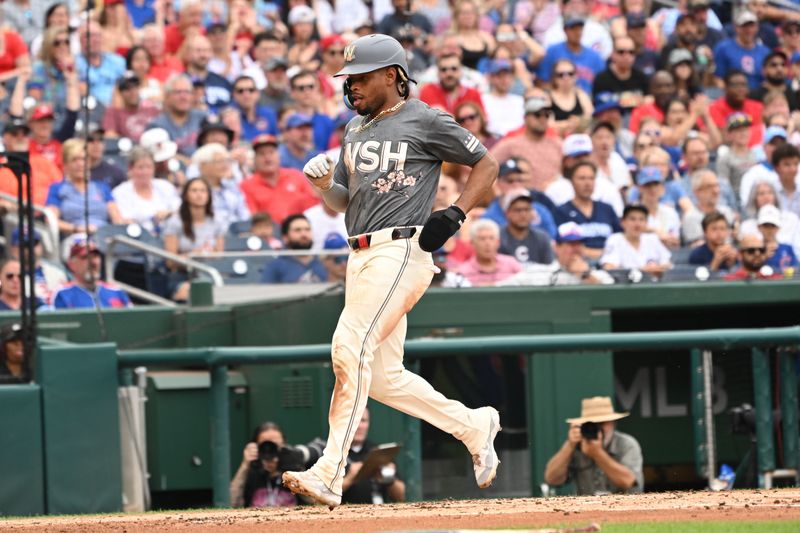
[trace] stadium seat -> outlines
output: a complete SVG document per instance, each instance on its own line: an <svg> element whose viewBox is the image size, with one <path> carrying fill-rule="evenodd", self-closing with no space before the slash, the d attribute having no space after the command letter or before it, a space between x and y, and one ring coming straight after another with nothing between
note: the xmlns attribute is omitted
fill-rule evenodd
<svg viewBox="0 0 800 533"><path fill-rule="evenodd" d="M218 270L226 284L252 284L261 283L261 277L264 266L270 259L266 258L254 258L240 257L232 256L234 257L214 258L210 258L192 257L194 259Z"/></svg>

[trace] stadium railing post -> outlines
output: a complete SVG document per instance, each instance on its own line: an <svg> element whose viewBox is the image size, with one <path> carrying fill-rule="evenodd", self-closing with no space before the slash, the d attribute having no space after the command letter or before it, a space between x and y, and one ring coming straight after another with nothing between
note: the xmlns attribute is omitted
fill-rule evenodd
<svg viewBox="0 0 800 533"><path fill-rule="evenodd" d="M751 348L754 392L757 457L759 477L759 486L764 487L764 473L770 472L775 469L775 460L773 436L773 421L771 401L771 387L769 361L769 353L761 348Z"/></svg>
<svg viewBox="0 0 800 533"><path fill-rule="evenodd" d="M211 411L212 415L211 422L212 485L214 507L221 508L230 507L229 481L230 473L229 396L227 374L227 365L216 363L211 366Z"/></svg>

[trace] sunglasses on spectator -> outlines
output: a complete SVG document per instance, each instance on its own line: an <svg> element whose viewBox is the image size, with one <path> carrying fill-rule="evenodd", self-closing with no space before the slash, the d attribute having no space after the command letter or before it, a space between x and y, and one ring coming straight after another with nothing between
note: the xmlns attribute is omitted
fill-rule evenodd
<svg viewBox="0 0 800 533"><path fill-rule="evenodd" d="M530 112L526 114L528 115L532 115L536 117L537 118L549 118L551 114L551 111L547 110L543 110L543 111Z"/></svg>
<svg viewBox="0 0 800 533"><path fill-rule="evenodd" d="M235 89L235 92L238 94L250 93L254 93L258 90L254 87L240 87Z"/></svg>
<svg viewBox="0 0 800 533"><path fill-rule="evenodd" d="M788 35L796 35L800 33L800 29L793 27L789 27L791 28L784 29L781 34Z"/></svg>
<svg viewBox="0 0 800 533"><path fill-rule="evenodd" d="M53 41L53 46L56 47L60 46L69 45L70 44L68 39L58 39Z"/></svg>
<svg viewBox="0 0 800 533"><path fill-rule="evenodd" d="M293 89L302 92L313 91L316 87L314 84L306 84L302 85L296 85Z"/></svg>
<svg viewBox="0 0 800 533"><path fill-rule="evenodd" d="M104 137L95 135L97 136L90 136L88 139L89 142L102 142L104 141Z"/></svg>
<svg viewBox="0 0 800 533"><path fill-rule="evenodd" d="M480 115L476 114L469 114L471 115L466 115L461 117L457 119L457 124L462 124L468 121L472 121L478 119Z"/></svg>
<svg viewBox="0 0 800 533"><path fill-rule="evenodd" d="M6 273L4 277L5 277L6 280L10 280L15 278L20 279L21 279L21 274L19 273Z"/></svg>
<svg viewBox="0 0 800 533"><path fill-rule="evenodd" d="M344 49L329 49L324 52L328 55L334 56L335 55L343 55L344 53Z"/></svg>
<svg viewBox="0 0 800 533"><path fill-rule="evenodd" d="M572 77L576 74L574 70L569 70L571 71L566 71L556 72L555 75L558 78L565 78Z"/></svg>
<svg viewBox="0 0 800 533"><path fill-rule="evenodd" d="M525 183L526 181L525 177L520 176L518 177L506 176L501 179L505 182L513 184L514 183Z"/></svg>
<svg viewBox="0 0 800 533"><path fill-rule="evenodd" d="M459 70L459 66L445 66L441 67L438 67L439 72L455 72Z"/></svg>
<svg viewBox="0 0 800 533"><path fill-rule="evenodd" d="M633 49L616 49L615 52L620 55L635 55L635 50Z"/></svg>
<svg viewBox="0 0 800 533"><path fill-rule="evenodd" d="M741 249L741 252L745 254L749 254L753 255L758 254L765 254L766 252L766 248L764 247L753 247L749 248L745 248Z"/></svg>

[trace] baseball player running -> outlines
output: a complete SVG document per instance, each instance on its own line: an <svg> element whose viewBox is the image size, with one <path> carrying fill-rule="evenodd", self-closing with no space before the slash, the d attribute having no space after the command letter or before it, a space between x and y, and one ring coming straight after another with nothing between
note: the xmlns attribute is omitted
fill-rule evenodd
<svg viewBox="0 0 800 533"><path fill-rule="evenodd" d="M386 35L374 34L359 38L345 48L345 66L335 76L347 76L344 86L346 103L360 114L346 126L340 161L334 168L328 157L319 154L306 164L303 171L331 208L345 213L351 251L347 267L345 304L332 340L332 362L336 380L329 411L329 435L323 455L308 471L283 473L283 484L294 492L305 495L333 509L340 504L347 454L369 397L423 420L463 441L472 456L476 481L482 489L493 482L499 462L493 443L500 428L498 412L490 406L472 410L436 391L427 381L403 367L403 347L407 326L406 315L425 292L435 271L430 252L440 248L459 228L467 213L492 184L499 166L483 145L450 116L409 97L409 81L406 54L398 41ZM462 195L453 206L430 214L443 160L473 167Z"/></svg>

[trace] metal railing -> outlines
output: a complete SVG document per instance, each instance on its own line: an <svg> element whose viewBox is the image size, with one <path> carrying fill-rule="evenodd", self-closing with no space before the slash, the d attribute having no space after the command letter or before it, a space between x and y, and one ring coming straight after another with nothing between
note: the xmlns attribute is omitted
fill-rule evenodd
<svg viewBox="0 0 800 533"><path fill-rule="evenodd" d="M33 204L32 207L35 215L40 216L44 219L43 226L37 229L43 230L44 248L47 259L59 264L61 263L60 248L60 236L57 217L51 211L40 205ZM16 206L18 199L14 196L0 192L0 198L8 201ZM6 218L13 226L17 225L18 221L16 217Z"/></svg>
<svg viewBox="0 0 800 533"><path fill-rule="evenodd" d="M209 276L214 286L219 287L223 286L224 282L223 278L217 269L209 266L202 263L148 244L143 243L135 239L121 235L112 235L107 238L107 259L109 263L109 280L114 282L113 275L114 267L118 259L115 253L116 246L121 245L128 246L149 255L155 256L185 266L189 272L196 271L203 272Z"/></svg>
<svg viewBox="0 0 800 533"><path fill-rule="evenodd" d="M753 352L754 370L763 353L762 348L800 344L800 326L778 328L628 333L532 335L410 340L405 343L405 356L412 358L428 357L448 353L474 356L489 353L573 352L578 351L623 351L673 348L703 350L750 348ZM229 507L230 446L227 366L244 364L267 364L329 361L330 344L300 346L193 348L166 350L132 350L119 352L120 368L202 366L209 367L211 376L211 401L212 429L211 437L213 500L216 507ZM411 449L408 477L409 498L421 495L421 456L418 441L415 449ZM770 387L769 377L756 379L754 374L757 414L764 419L772 417L769 402L759 400ZM693 412L695 418L703 416L706 391L697 389L693 378L692 397L700 396L700 413ZM772 439L771 425L764 423L757 425L758 441ZM695 442L707 446L705 424L695 424ZM794 396L794 417L789 417L797 425L797 407ZM790 433L797 440L797 426Z"/></svg>

